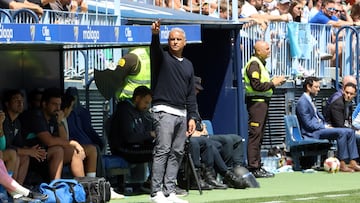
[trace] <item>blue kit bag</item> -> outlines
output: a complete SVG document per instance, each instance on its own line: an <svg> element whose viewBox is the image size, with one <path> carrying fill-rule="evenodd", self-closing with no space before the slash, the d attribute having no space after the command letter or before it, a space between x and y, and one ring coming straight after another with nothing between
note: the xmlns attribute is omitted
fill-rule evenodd
<svg viewBox="0 0 360 203"><path fill-rule="evenodd" d="M49 197L48 198L45 202L46 203L71 203L75 202L77 203L86 202L86 195L85 191L83 187L77 180L73 179L55 179L57 180L53 180L50 184L44 183L40 184L40 193L45 194Z"/></svg>

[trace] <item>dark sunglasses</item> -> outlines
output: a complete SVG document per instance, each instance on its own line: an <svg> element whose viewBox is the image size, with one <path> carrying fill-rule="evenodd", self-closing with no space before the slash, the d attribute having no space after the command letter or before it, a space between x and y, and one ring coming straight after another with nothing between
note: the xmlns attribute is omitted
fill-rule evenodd
<svg viewBox="0 0 360 203"><path fill-rule="evenodd" d="M337 10L334 8L327 8L328 11L333 12Z"/></svg>

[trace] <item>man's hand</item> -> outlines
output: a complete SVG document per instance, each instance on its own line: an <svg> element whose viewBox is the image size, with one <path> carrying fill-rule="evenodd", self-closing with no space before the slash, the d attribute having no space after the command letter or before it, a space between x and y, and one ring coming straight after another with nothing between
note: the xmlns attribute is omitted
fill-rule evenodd
<svg viewBox="0 0 360 203"><path fill-rule="evenodd" d="M77 153L77 155L81 157L81 158L83 161L86 157L86 155L83 147L79 144L77 145L75 145L75 149Z"/></svg>
<svg viewBox="0 0 360 203"><path fill-rule="evenodd" d="M156 20L158 21L153 22L151 27L152 33L153 34L159 34L160 30L160 25L161 25L159 20Z"/></svg>
<svg viewBox="0 0 360 203"><path fill-rule="evenodd" d="M1 109L0 111L0 124L2 125L5 119L5 114Z"/></svg>
<svg viewBox="0 0 360 203"><path fill-rule="evenodd" d="M186 136L192 135L195 131L196 127L196 124L194 119L190 119L188 122L188 129L186 133Z"/></svg>
<svg viewBox="0 0 360 203"><path fill-rule="evenodd" d="M154 138L156 138L156 134L155 131L150 131L150 136Z"/></svg>
<svg viewBox="0 0 360 203"><path fill-rule="evenodd" d="M272 79L272 83L273 83L275 87L278 86L279 86L285 83L286 81L285 76L277 76Z"/></svg>
<svg viewBox="0 0 360 203"><path fill-rule="evenodd" d="M56 112L57 116L56 119L57 117L57 123L61 123L63 121L64 117L64 112L61 110L60 110Z"/></svg>
<svg viewBox="0 0 360 203"><path fill-rule="evenodd" d="M38 145L36 145L30 148L31 152L30 150L30 156L34 158L39 162L44 162L42 161L46 160L47 153L45 149L42 148Z"/></svg>

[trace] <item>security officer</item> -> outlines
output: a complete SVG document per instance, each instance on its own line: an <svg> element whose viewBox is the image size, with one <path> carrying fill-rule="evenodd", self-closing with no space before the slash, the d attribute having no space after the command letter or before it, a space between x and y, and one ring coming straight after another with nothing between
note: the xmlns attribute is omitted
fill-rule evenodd
<svg viewBox="0 0 360 203"><path fill-rule="evenodd" d="M147 87L150 88L150 80L151 76L150 67L150 63L149 48L145 47L141 47L133 49L128 53L133 54L137 55L138 61L137 70L134 71L134 73L130 73L125 80L124 88L118 97L121 100L128 99L132 98L135 88L142 85ZM121 63L120 60L119 63Z"/></svg>
<svg viewBox="0 0 360 203"><path fill-rule="evenodd" d="M275 87L281 85L285 82L285 76L280 76L274 77L271 79L268 71L265 66L265 59L270 56L270 48L268 43L263 41L257 41L254 46L255 52L254 56L252 56L243 69L243 75L245 83L246 96L246 100L249 119L248 123L249 127L248 146L248 168L257 178L272 177L275 175L267 171L261 167L261 159L260 152L264 131L264 127L266 122L269 103Z"/></svg>
<svg viewBox="0 0 360 203"><path fill-rule="evenodd" d="M133 49L127 54L120 58L114 71L108 68L109 69L101 70L94 69L95 81L96 85L101 94L108 100L115 97L119 100L131 99L135 88L142 85L150 88L151 80L150 62L149 49L148 47L138 47Z"/></svg>

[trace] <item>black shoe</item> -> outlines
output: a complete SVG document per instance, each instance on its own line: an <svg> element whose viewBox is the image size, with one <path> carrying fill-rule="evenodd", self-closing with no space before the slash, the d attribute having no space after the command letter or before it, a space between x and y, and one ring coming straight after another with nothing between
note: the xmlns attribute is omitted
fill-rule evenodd
<svg viewBox="0 0 360 203"><path fill-rule="evenodd" d="M225 184L221 183L216 180L212 171L212 169L207 168L204 170L204 174L205 182L210 185L214 187L214 189L226 189L229 187Z"/></svg>
<svg viewBox="0 0 360 203"><path fill-rule="evenodd" d="M37 193L39 192L30 191L30 192L27 197L33 199L44 201L48 199L48 196L45 194Z"/></svg>
<svg viewBox="0 0 360 203"><path fill-rule="evenodd" d="M224 176L224 183L228 185L230 187L237 189L244 189L248 187L250 187L249 186L245 180L241 177L236 176L232 171L228 170Z"/></svg>
<svg viewBox="0 0 360 203"><path fill-rule="evenodd" d="M214 187L205 182L201 175L201 171L200 169L196 169L196 171L198 178L199 184L202 190L210 190L214 189ZM191 182L190 187L191 190L197 190L198 188L198 186L195 179L194 178Z"/></svg>
<svg viewBox="0 0 360 203"><path fill-rule="evenodd" d="M202 190L210 190L214 189L214 187L205 182L200 176L199 178L199 183ZM192 180L194 181L191 181L190 185L190 189L193 190L197 190L199 189L197 184L196 181L197 180Z"/></svg>
<svg viewBox="0 0 360 203"><path fill-rule="evenodd" d="M259 169L256 169L252 171L251 171L256 178L268 178L273 177L276 175L273 173L269 172L262 168L257 168Z"/></svg>
<svg viewBox="0 0 360 203"><path fill-rule="evenodd" d="M141 186L140 188L143 192L148 193L150 194L151 192L151 180L149 179L147 179Z"/></svg>
<svg viewBox="0 0 360 203"><path fill-rule="evenodd" d="M268 174L269 177L273 177L276 175L273 173L268 171L263 168L260 168L261 171L263 171Z"/></svg>
<svg viewBox="0 0 360 203"><path fill-rule="evenodd" d="M183 197L183 196L187 196L188 194L188 192L186 190L182 189L178 186L176 186L176 190L175 193L176 191L176 196Z"/></svg>

